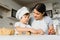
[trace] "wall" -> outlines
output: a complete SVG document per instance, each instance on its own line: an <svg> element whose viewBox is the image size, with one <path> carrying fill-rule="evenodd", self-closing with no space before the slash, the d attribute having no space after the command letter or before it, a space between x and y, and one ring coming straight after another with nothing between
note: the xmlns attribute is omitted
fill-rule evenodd
<svg viewBox="0 0 60 40"><path fill-rule="evenodd" d="M45 3L46 7L46 10L53 10L53 8L52 3ZM32 4L27 5L27 7L32 8L36 3Z"/></svg>
<svg viewBox="0 0 60 40"><path fill-rule="evenodd" d="M0 0L0 4L1 3L8 6L8 7L13 8L17 10L21 7L21 6L16 3L12 0Z"/></svg>
<svg viewBox="0 0 60 40"><path fill-rule="evenodd" d="M53 10L53 8L52 3L45 3L46 7L46 10Z"/></svg>
<svg viewBox="0 0 60 40"><path fill-rule="evenodd" d="M11 17L11 10L7 11L9 10L2 8L4 7L1 8L0 6L0 15L4 16L3 17L3 19L0 18L0 27L15 27L13 26L16 21L15 19L11 18L10 19L7 17ZM16 10L17 10L22 7L21 6L21 5L18 4L11 0L0 0L0 3L7 6L8 8L12 9L12 8ZM13 23L13 25L10 25L10 23Z"/></svg>
<svg viewBox="0 0 60 40"><path fill-rule="evenodd" d="M8 7L9 9L10 7L10 11L6 10L5 12L5 9L1 8L0 7L1 13L3 10L3 15L8 17L11 17L11 10L12 8L16 10L20 9L21 7L22 6L18 4L12 0L0 0L0 3ZM7 14L8 15L6 15L6 14Z"/></svg>

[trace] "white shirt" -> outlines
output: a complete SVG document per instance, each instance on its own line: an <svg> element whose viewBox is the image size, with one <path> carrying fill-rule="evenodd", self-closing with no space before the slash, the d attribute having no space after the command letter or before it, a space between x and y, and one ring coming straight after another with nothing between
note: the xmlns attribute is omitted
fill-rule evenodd
<svg viewBox="0 0 60 40"><path fill-rule="evenodd" d="M30 28L31 28L31 26L27 24L24 24L20 22L16 22L14 26L17 27L17 26L20 27L25 28L23 27ZM17 30L15 28L15 34L18 34Z"/></svg>
<svg viewBox="0 0 60 40"><path fill-rule="evenodd" d="M34 20L36 19L32 20L31 24L32 28L37 29L42 29L46 34L48 31L48 27L53 24L53 23L50 17L47 16L45 17L41 20Z"/></svg>

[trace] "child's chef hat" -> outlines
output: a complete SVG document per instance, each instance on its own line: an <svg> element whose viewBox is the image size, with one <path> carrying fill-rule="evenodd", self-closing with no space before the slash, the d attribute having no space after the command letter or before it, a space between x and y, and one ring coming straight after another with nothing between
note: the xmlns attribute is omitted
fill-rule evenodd
<svg viewBox="0 0 60 40"><path fill-rule="evenodd" d="M29 11L26 7L22 7L22 8L18 10L16 14L16 18L20 20L23 15L27 13L29 13Z"/></svg>

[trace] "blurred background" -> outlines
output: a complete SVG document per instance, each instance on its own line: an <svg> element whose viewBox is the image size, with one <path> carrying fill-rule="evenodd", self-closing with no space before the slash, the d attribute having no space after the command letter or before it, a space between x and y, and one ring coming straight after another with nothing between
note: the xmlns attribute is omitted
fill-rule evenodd
<svg viewBox="0 0 60 40"><path fill-rule="evenodd" d="M55 29L57 25L60 25L60 0L0 0L0 27L12 27L13 28L14 23L18 21L15 16L18 9L19 9L24 6L28 7L31 12L32 7L37 3L44 3L46 6L46 11L48 15L49 16L52 18ZM50 14L48 14L48 13L49 13Z"/></svg>

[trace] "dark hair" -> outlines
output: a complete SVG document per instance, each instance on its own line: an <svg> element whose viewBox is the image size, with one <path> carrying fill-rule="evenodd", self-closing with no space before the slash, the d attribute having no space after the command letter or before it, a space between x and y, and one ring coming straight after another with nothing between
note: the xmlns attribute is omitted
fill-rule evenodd
<svg viewBox="0 0 60 40"><path fill-rule="evenodd" d="M23 14L27 16L31 14L29 13L25 13L27 14ZM21 18L22 18L22 17L21 16Z"/></svg>
<svg viewBox="0 0 60 40"><path fill-rule="evenodd" d="M27 14L23 14L26 15L30 15L30 13L25 13Z"/></svg>
<svg viewBox="0 0 60 40"><path fill-rule="evenodd" d="M33 8L32 10L35 9L39 12L43 13L44 12L45 12L43 16L47 16L46 11L46 7L44 3L37 3Z"/></svg>

